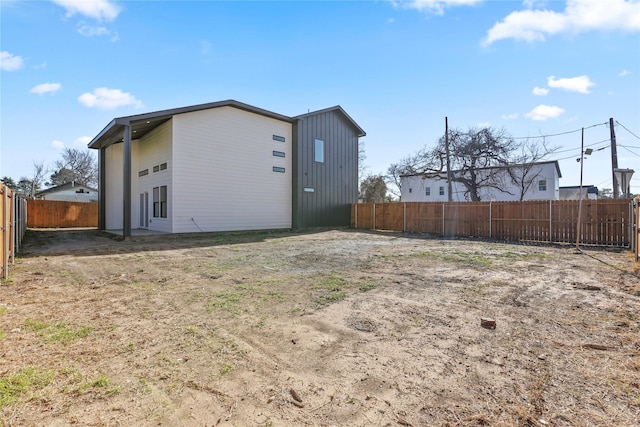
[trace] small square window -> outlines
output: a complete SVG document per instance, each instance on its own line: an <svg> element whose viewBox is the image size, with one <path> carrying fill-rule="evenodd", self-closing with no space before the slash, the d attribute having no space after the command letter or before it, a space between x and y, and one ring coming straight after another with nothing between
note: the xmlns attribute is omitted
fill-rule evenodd
<svg viewBox="0 0 640 427"><path fill-rule="evenodd" d="M445 188L444 186L440 186L439 189L439 195L445 195Z"/></svg>
<svg viewBox="0 0 640 427"><path fill-rule="evenodd" d="M160 165L160 170L166 170L167 168L167 164L166 162L161 164Z"/></svg>
<svg viewBox="0 0 640 427"><path fill-rule="evenodd" d="M539 191L546 191L547 189L547 183L546 179L543 179L538 181L538 185Z"/></svg>
<svg viewBox="0 0 640 427"><path fill-rule="evenodd" d="M430 187L426 187L425 190L425 194L426 196L430 196L431 192L430 191Z"/></svg>
<svg viewBox="0 0 640 427"><path fill-rule="evenodd" d="M412 188L409 188L409 193L412 193Z"/></svg>
<svg viewBox="0 0 640 427"><path fill-rule="evenodd" d="M153 167L153 171L154 173L159 171L159 165L157 165Z"/></svg>
<svg viewBox="0 0 640 427"><path fill-rule="evenodd" d="M140 177L145 176L149 174L149 170L148 169L144 169L144 170L139 171L138 176Z"/></svg>

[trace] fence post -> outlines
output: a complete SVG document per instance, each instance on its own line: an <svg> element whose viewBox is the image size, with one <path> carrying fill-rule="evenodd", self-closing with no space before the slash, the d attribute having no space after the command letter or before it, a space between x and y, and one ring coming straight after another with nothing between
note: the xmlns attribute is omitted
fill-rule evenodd
<svg viewBox="0 0 640 427"><path fill-rule="evenodd" d="M445 206L443 201L442 206L442 215L441 213L442 219L442 236L445 236Z"/></svg>
<svg viewBox="0 0 640 427"><path fill-rule="evenodd" d="M358 205L356 202L355 207L355 215L354 213L355 218L354 221L356 231L358 228Z"/></svg>
<svg viewBox="0 0 640 427"><path fill-rule="evenodd" d="M407 202L403 203L403 232L406 232L406 203Z"/></svg>
<svg viewBox="0 0 640 427"><path fill-rule="evenodd" d="M376 205L377 204L373 203L373 230L376 230Z"/></svg>
<svg viewBox="0 0 640 427"><path fill-rule="evenodd" d="M2 227L2 235L3 253L2 255L3 279L8 279L9 249L10 247L9 242L9 238L8 215L9 217L8 194L9 190L8 187L4 187L2 208L4 212Z"/></svg>
<svg viewBox="0 0 640 427"><path fill-rule="evenodd" d="M552 242L552 200L549 200L549 229L548 233L549 237L549 242Z"/></svg>
<svg viewBox="0 0 640 427"><path fill-rule="evenodd" d="M492 236L492 201L490 201L489 206L489 237L491 240Z"/></svg>
<svg viewBox="0 0 640 427"><path fill-rule="evenodd" d="M15 265L15 254L17 250L16 245L16 241L15 234L16 236L15 219L15 209L16 201L17 197L15 193L12 193L10 200L10 221L9 225L10 235L10 249L11 251L10 256L12 265Z"/></svg>

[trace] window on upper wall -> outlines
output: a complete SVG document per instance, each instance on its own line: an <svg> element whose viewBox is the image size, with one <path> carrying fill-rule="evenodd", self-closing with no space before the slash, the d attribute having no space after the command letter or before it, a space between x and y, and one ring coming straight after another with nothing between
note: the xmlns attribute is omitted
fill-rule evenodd
<svg viewBox="0 0 640 427"><path fill-rule="evenodd" d="M412 193L412 188L409 188L409 193Z"/></svg>
<svg viewBox="0 0 640 427"><path fill-rule="evenodd" d="M538 181L538 187L539 191L546 191L547 189L547 183L546 179L543 179Z"/></svg>
<svg viewBox="0 0 640 427"><path fill-rule="evenodd" d="M277 135L273 135L273 140L281 142L285 142L286 141L285 137Z"/></svg>
<svg viewBox="0 0 640 427"><path fill-rule="evenodd" d="M167 212L168 208L167 203L167 186L153 187L153 218L167 218Z"/></svg>
<svg viewBox="0 0 640 427"><path fill-rule="evenodd" d="M430 187L426 187L425 190L425 194L426 196L430 196L431 192L430 191Z"/></svg>
<svg viewBox="0 0 640 427"><path fill-rule="evenodd" d="M440 186L439 189L439 195L445 195L445 188L444 186Z"/></svg>
<svg viewBox="0 0 640 427"><path fill-rule="evenodd" d="M314 139L314 158L315 162L324 163L324 141L320 139Z"/></svg>

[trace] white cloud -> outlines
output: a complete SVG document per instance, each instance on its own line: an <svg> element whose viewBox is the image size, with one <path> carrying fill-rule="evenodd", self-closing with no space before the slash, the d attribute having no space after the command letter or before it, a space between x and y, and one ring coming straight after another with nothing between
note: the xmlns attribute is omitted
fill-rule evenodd
<svg viewBox="0 0 640 427"><path fill-rule="evenodd" d="M544 9L526 10L513 12L489 29L486 37L483 41L483 45L489 45L496 41L509 38L531 42L536 41L544 41L547 36L565 32L578 33L594 30L640 32L640 3L636 0L567 0L565 11L559 12Z"/></svg>
<svg viewBox="0 0 640 427"><path fill-rule="evenodd" d="M75 147L76 146L80 148L87 148L88 143L92 140L92 137L87 136L83 136L75 139L73 143Z"/></svg>
<svg viewBox="0 0 640 427"><path fill-rule="evenodd" d="M59 149L61 150L65 148L65 146L64 142L58 140L54 140L53 142L52 140L51 146L54 148Z"/></svg>
<svg viewBox="0 0 640 427"><path fill-rule="evenodd" d="M590 93L589 88L596 85L585 75L571 78L562 78L556 79L554 75L547 78L548 84L549 87L562 89L567 91L571 91L586 94Z"/></svg>
<svg viewBox="0 0 640 427"><path fill-rule="evenodd" d="M546 88L534 87L532 93L537 96L544 96L548 94L549 93L549 89Z"/></svg>
<svg viewBox="0 0 640 427"><path fill-rule="evenodd" d="M78 97L78 101L82 104L88 107L95 107L103 109L114 109L118 107L130 105L134 106L138 108L142 107L142 103L131 94L123 92L119 89L111 89L104 87L97 88L91 93L84 93Z"/></svg>
<svg viewBox="0 0 640 427"><path fill-rule="evenodd" d="M502 119L507 120L513 120L518 118L519 117L519 113L514 113L512 114L505 114L501 116Z"/></svg>
<svg viewBox="0 0 640 427"><path fill-rule="evenodd" d="M14 71L18 70L23 67L24 63L22 57L18 56L12 54L7 51L0 51L0 70L7 71Z"/></svg>
<svg viewBox="0 0 640 427"><path fill-rule="evenodd" d="M544 121L551 118L555 118L561 115L565 112L562 108L555 106L550 106L542 104L525 114L526 117L536 121Z"/></svg>
<svg viewBox="0 0 640 427"><path fill-rule="evenodd" d="M73 147L82 148L87 148L88 143L93 139L88 136L83 136L75 139L72 143ZM51 146L56 149L62 150L66 148L72 148L67 146L63 141L57 140L52 140Z"/></svg>
<svg viewBox="0 0 640 427"><path fill-rule="evenodd" d="M444 9L448 7L463 6L470 6L481 2L484 0L402 0L398 1L392 0L392 3L397 6L408 9L415 9L421 11L425 11L433 14L440 15L444 14Z"/></svg>
<svg viewBox="0 0 640 427"><path fill-rule="evenodd" d="M625 69L623 70L622 70L619 74L620 77L624 77L632 74L631 71L629 71Z"/></svg>
<svg viewBox="0 0 640 427"><path fill-rule="evenodd" d="M40 84L33 87L30 91L32 93L39 94L52 93L56 92L61 89L61 84L59 83L50 83L46 83Z"/></svg>
<svg viewBox="0 0 640 427"><path fill-rule="evenodd" d="M95 26L89 25L82 21L77 24L77 32L85 37L104 36L111 35L111 31L106 28L107 27L101 26Z"/></svg>
<svg viewBox="0 0 640 427"><path fill-rule="evenodd" d="M476 125L478 129L482 129L489 128L491 127L491 123L489 122L481 122Z"/></svg>
<svg viewBox="0 0 640 427"><path fill-rule="evenodd" d="M51 0L56 4L62 7L66 10L66 16L70 17L78 14L101 21L112 21L116 19L121 10L114 2L107 0Z"/></svg>

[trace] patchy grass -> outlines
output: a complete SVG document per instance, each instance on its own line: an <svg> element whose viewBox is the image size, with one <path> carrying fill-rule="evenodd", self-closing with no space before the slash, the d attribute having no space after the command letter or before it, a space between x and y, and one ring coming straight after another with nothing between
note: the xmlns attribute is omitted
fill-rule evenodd
<svg viewBox="0 0 640 427"><path fill-rule="evenodd" d="M27 367L14 374L10 374L0 378L0 408L18 400L20 396L34 390L43 388L49 384L53 379L55 375L52 371L45 370L34 367Z"/></svg>
<svg viewBox="0 0 640 427"><path fill-rule="evenodd" d="M24 323L25 328L34 332L40 337L44 338L48 343L59 343L65 345L70 344L88 336L93 328L87 327L76 327L70 326L63 322L54 323L50 323L33 320L26 320Z"/></svg>
<svg viewBox="0 0 640 427"><path fill-rule="evenodd" d="M424 251L411 254L410 257L425 258L452 263L473 264L483 266L490 266L493 262L493 260L477 252L473 253L469 253L457 250L454 250L449 252L431 251Z"/></svg>
<svg viewBox="0 0 640 427"><path fill-rule="evenodd" d="M223 291L216 294L213 300L209 300L205 305L208 310L217 309L223 310L235 315L239 313L238 303L241 299L241 292Z"/></svg>
<svg viewBox="0 0 640 427"><path fill-rule="evenodd" d="M325 306L342 300L347 297L347 292L342 289L347 285L347 281L343 278L334 276L321 279L314 287L314 289L318 290L320 294L316 297L315 301L318 306Z"/></svg>
<svg viewBox="0 0 640 427"><path fill-rule="evenodd" d="M366 292L376 288L380 286L379 283L373 282L368 282L361 284L358 288L360 292Z"/></svg>

